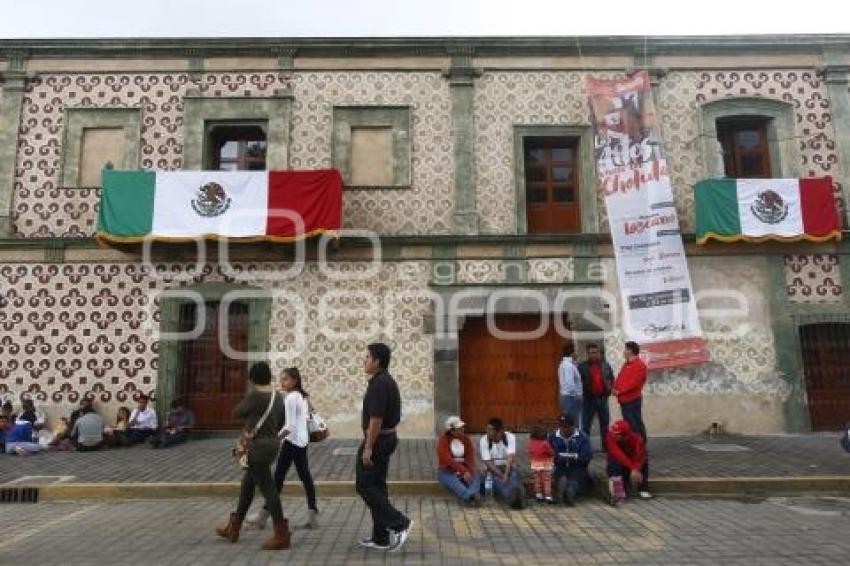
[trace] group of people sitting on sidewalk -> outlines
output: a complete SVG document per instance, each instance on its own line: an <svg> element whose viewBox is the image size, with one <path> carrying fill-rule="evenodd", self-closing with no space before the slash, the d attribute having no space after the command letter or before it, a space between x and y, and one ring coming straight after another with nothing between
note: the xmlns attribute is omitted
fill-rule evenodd
<svg viewBox="0 0 850 566"><path fill-rule="evenodd" d="M555 430L549 432L541 426L533 427L527 448L536 499L540 502L573 504L578 496L590 490L591 480L588 468L593 455L589 435L595 416L600 420L600 449L607 453L608 491L612 504L623 502L629 484L643 500L651 497L647 487L649 477L646 430L642 418L642 393L648 370L639 355L641 347L633 342L627 342L624 351L625 362L616 378L595 344L587 345L587 359L578 364L574 361L572 345L565 347L558 369L562 413ZM491 493L514 508L524 508L525 493L517 459L516 436L505 429L501 418L491 418L479 444L479 453L483 467L477 467L472 440L464 431L465 423L455 415L445 421L446 432L437 440L438 481L463 501L474 506L480 505L482 494ZM612 394L617 398L623 418L609 427L608 399Z"/></svg>
<svg viewBox="0 0 850 566"><path fill-rule="evenodd" d="M479 454L483 466L477 466L473 440L464 432L465 424L457 415L446 419L446 430L437 441L438 468L437 479L448 490L466 504L476 507L481 505L482 498L491 494L497 499L516 509L524 509L526 497L520 465L518 460L516 435L504 429L502 419L493 418L488 422L486 433L479 440ZM554 431L548 432L541 426L534 427L527 444L528 458L536 500L541 503L573 505L579 496L589 492L592 482L588 469L593 455L589 438L576 424L575 419L570 414L562 414ZM611 503L616 504L624 501L626 485L631 485L644 498L648 498L648 456L641 435L633 431L627 420L617 420L605 435L605 446Z"/></svg>
<svg viewBox="0 0 850 566"><path fill-rule="evenodd" d="M44 428L44 417L39 418L32 399L26 399L22 401L20 414L15 415L13 403L6 401L0 413L0 452L24 456L48 450L67 451L92 451L107 447L117 447L130 446L148 441L155 448L163 448L186 442L194 425L194 416L182 399L173 400L164 426L160 427L155 409L150 404L150 398L141 394L137 400L137 407L131 411L126 407L119 407L114 426L106 426L103 418L95 409L91 399L84 398L69 417L60 419L61 425L49 435Z"/></svg>

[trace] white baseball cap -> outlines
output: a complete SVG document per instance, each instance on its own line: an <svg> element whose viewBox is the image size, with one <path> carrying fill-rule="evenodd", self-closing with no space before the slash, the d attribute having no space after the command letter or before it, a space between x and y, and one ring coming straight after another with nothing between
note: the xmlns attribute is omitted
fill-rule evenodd
<svg viewBox="0 0 850 566"><path fill-rule="evenodd" d="M449 416L445 422L445 426L446 430L458 429L464 427L465 423L457 416Z"/></svg>

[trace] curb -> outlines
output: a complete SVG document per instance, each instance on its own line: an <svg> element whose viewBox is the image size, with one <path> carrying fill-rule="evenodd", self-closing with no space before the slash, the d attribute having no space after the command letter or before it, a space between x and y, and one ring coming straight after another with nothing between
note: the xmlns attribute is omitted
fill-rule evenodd
<svg viewBox="0 0 850 566"><path fill-rule="evenodd" d="M725 497L794 495L801 494L850 494L850 476L818 476L814 477L743 477L721 478L658 478L651 481L652 492L657 495L708 496ZM238 496L240 482L207 482L203 483L57 483L37 486L15 485L14 488L34 488L38 490L38 499L42 501L155 499L173 499L214 497L229 498ZM447 496L445 489L435 481L390 481L389 487L393 496L421 496L440 497ZM318 481L315 486L322 497L357 497L354 481ZM303 496L303 488L299 482L292 481L285 486L283 496Z"/></svg>

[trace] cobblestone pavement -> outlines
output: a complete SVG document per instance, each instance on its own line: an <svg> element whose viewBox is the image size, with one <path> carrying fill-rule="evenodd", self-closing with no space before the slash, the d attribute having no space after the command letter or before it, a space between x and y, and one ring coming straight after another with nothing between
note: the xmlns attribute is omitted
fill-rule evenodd
<svg viewBox="0 0 850 566"><path fill-rule="evenodd" d="M850 475L850 456L840 448L836 435L779 435L778 436L740 437L729 436L713 441L701 436L651 438L649 444L652 477L766 477ZM0 455L0 484L26 476L71 476L73 482L174 482L238 481L241 473L228 456L234 440L227 438L206 438L192 441L185 445L163 450L153 450L147 446L90 453L56 452L27 457ZM353 456L358 441L337 439L310 446L311 468L317 480L353 480ZM434 440L402 440L398 451L391 461L390 480L433 480L436 463ZM593 466L600 469L604 463L604 454L596 453ZM525 436L520 438L520 453L524 450Z"/></svg>
<svg viewBox="0 0 850 566"><path fill-rule="evenodd" d="M630 501L617 509L595 502L583 502L573 509L538 505L518 513L491 504L481 509L462 508L447 498L412 498L396 502L415 522L412 537L402 553L392 554L357 547L355 541L369 532L369 517L361 502L349 497L320 502L322 527L315 531L295 530L290 551L265 552L259 548L270 532L245 531L238 545L215 538L212 528L226 517L231 502L215 499L105 503L47 503L6 506L0 514L0 564L79 565L129 563L139 565L293 564L567 564L744 564L748 566L794 564L841 564L850 554L850 499L751 502L658 498L650 502ZM305 508L301 500L287 498L283 507L295 524L304 518Z"/></svg>

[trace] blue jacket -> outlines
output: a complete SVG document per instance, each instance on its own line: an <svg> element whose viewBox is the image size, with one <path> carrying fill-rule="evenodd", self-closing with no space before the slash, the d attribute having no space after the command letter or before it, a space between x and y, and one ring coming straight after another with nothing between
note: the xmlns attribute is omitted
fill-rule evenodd
<svg viewBox="0 0 850 566"><path fill-rule="evenodd" d="M5 440L6 444L9 444L17 442L33 442L33 428L31 422L18 420L6 434Z"/></svg>
<svg viewBox="0 0 850 566"><path fill-rule="evenodd" d="M576 469L586 469L592 458L592 452L589 439L586 434L576 428L572 436L568 438L561 437L560 430L553 431L549 436L549 442L553 448L556 454L554 460L555 468L562 471L566 471ZM563 453L575 453L578 455L577 459L569 459L559 455Z"/></svg>

